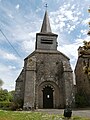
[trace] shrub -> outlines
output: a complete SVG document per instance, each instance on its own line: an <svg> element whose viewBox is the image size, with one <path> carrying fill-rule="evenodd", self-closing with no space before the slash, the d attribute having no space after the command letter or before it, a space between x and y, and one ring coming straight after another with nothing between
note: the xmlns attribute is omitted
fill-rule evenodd
<svg viewBox="0 0 90 120"><path fill-rule="evenodd" d="M8 101L8 91L6 90L1 89L0 92L0 101Z"/></svg>
<svg viewBox="0 0 90 120"><path fill-rule="evenodd" d="M19 109L19 107L18 103L16 103L12 102L10 108L10 110L15 110Z"/></svg>
<svg viewBox="0 0 90 120"><path fill-rule="evenodd" d="M76 94L75 99L76 107L87 107L89 103L88 104L88 99L86 94L82 92L80 92Z"/></svg>
<svg viewBox="0 0 90 120"><path fill-rule="evenodd" d="M11 110L19 110L23 108L23 100L19 100L12 102L12 103L10 107Z"/></svg>
<svg viewBox="0 0 90 120"><path fill-rule="evenodd" d="M0 103L0 108L3 109L9 109L11 105L11 102L3 101L1 102Z"/></svg>

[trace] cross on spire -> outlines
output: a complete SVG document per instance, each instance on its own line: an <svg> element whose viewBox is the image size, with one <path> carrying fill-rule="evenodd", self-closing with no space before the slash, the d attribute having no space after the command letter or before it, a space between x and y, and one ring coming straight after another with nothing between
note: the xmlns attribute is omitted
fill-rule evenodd
<svg viewBox="0 0 90 120"><path fill-rule="evenodd" d="M48 14L47 10L46 9L45 13L42 25L41 30L42 33L52 33L50 24ZM47 3L45 7L47 8Z"/></svg>
<svg viewBox="0 0 90 120"><path fill-rule="evenodd" d="M48 6L46 2L45 7L47 11L47 9Z"/></svg>

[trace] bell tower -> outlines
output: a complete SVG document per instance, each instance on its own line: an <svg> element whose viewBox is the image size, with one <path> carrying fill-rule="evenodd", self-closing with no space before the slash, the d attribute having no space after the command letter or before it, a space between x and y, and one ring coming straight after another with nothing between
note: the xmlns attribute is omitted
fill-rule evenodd
<svg viewBox="0 0 90 120"><path fill-rule="evenodd" d="M45 13L42 25L40 33L37 33L36 36L36 50L57 50L57 39L58 35L53 33L52 32L50 24L47 10L46 9Z"/></svg>

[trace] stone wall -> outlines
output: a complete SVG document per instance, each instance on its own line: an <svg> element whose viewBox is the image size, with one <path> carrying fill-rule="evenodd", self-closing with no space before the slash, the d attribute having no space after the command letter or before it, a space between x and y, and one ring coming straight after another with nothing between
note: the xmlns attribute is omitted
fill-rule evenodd
<svg viewBox="0 0 90 120"><path fill-rule="evenodd" d="M43 34L37 33L36 38L36 49L41 50L57 50L57 35L55 34Z"/></svg>
<svg viewBox="0 0 90 120"><path fill-rule="evenodd" d="M24 104L23 108L25 109L29 109L27 108L31 109L34 108L35 102L35 89L36 75L36 61L35 56L33 56L29 58L25 61L25 68L24 66L25 72L25 83L24 98Z"/></svg>
<svg viewBox="0 0 90 120"><path fill-rule="evenodd" d="M81 55L78 59L75 70L76 82L76 86L77 92L78 94L82 94L82 96L84 96L87 101L87 102L90 107L90 101L89 103L90 99L90 79L89 79L87 74L84 73L84 68L83 70L84 66L84 62L86 59L86 62L88 58L83 58ZM89 62L89 64L90 64L90 63Z"/></svg>
<svg viewBox="0 0 90 120"><path fill-rule="evenodd" d="M36 84L38 84L38 87L36 87L36 92L38 92L37 94L37 98L38 98L39 93L40 95L40 99L44 99L41 96L42 96L42 92L40 93L40 90L41 92L43 88L41 87L40 89L40 87L42 84L42 83L46 85L48 85L49 82L50 84L53 88L54 89L56 90L54 94L55 95L56 95L55 102L54 103L55 108L64 108L66 105L66 97L67 99L72 101L71 96L72 96L71 92L73 92L73 76L71 67L69 61L69 59L61 53L57 51L55 52L56 51L52 52L54 51L49 52L49 50L47 53L47 51L42 52L38 51L36 55L37 61L36 78ZM42 102L36 103L39 104L39 107L43 108ZM42 101L37 99L37 100L35 101ZM56 100L57 99L58 97L58 100ZM38 89L39 88L39 91Z"/></svg>
<svg viewBox="0 0 90 120"><path fill-rule="evenodd" d="M20 74L16 81L15 91L15 95L14 100L17 104L19 102L23 103L24 97L24 85L25 73L24 69L23 69Z"/></svg>
<svg viewBox="0 0 90 120"><path fill-rule="evenodd" d="M23 107L24 109L29 108L29 109L36 108L43 108L43 94L42 90L47 86L50 86L53 90L53 108L64 108L67 104L67 99L72 101L71 97L72 95L73 82L72 71L69 61L68 57L65 56L65 55L58 51L45 51L37 50L34 52L29 56L25 59L24 67L24 71L23 82L24 86L23 88L21 83L20 85L18 81L19 81L23 80L21 79L22 73L21 74L19 77L19 79L16 83L16 91L17 95L23 94L24 92L24 96L23 99L24 103ZM20 88L22 88L22 91L20 91ZM17 89L18 87L18 91Z"/></svg>

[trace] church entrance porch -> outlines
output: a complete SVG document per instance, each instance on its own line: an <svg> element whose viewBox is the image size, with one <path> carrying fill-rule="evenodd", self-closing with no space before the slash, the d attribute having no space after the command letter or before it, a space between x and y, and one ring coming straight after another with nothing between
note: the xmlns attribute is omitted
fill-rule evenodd
<svg viewBox="0 0 90 120"><path fill-rule="evenodd" d="M43 91L43 108L53 108L53 91L51 87L48 86L44 88Z"/></svg>

